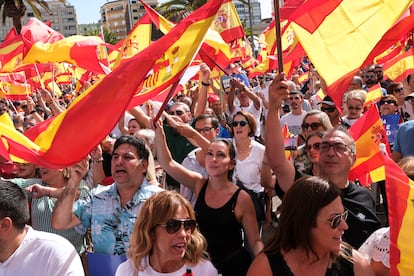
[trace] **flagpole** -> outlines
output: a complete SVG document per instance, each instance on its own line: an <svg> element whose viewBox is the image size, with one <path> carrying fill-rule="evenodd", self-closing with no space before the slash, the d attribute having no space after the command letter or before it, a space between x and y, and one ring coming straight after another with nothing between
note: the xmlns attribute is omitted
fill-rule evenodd
<svg viewBox="0 0 414 276"><path fill-rule="evenodd" d="M161 106L158 112L154 118L153 121L154 126L155 126L155 122L157 122L161 116L167 105L167 104L172 96L175 90L178 86L182 76L185 71L186 70L184 70L180 77L177 80L172 86L167 96Z"/></svg>
<svg viewBox="0 0 414 276"><path fill-rule="evenodd" d="M275 23L276 37L277 53L278 63L278 67L279 73L283 72L283 60L281 38L280 16L279 5L279 0L274 0L274 15Z"/></svg>
<svg viewBox="0 0 414 276"><path fill-rule="evenodd" d="M211 62L215 64L215 66L216 66L223 72L228 76L230 76L230 74L221 66L212 58L200 48L200 50L199 51L205 54L203 55L208 58Z"/></svg>

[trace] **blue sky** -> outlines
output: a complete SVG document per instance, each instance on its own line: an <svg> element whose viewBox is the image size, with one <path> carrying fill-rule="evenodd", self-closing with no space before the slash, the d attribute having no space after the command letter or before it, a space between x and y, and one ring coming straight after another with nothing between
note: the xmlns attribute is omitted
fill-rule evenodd
<svg viewBox="0 0 414 276"><path fill-rule="evenodd" d="M107 2L109 2L105 0L69 0L70 3L75 6L77 15L78 23L82 24L98 22L100 18L99 10L101 6ZM266 15L270 18L270 13L272 9L271 6L271 1L267 0L260 0L261 4L262 13L266 12L266 14L262 14L262 18ZM165 0L159 1L164 2Z"/></svg>

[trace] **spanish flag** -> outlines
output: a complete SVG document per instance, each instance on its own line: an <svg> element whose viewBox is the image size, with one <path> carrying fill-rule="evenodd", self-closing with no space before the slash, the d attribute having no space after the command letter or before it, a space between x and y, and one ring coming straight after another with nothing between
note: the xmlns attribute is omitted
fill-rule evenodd
<svg viewBox="0 0 414 276"><path fill-rule="evenodd" d="M313 22L309 22L309 26L304 26L307 21L295 22L292 23L295 33L308 56L328 85L328 93L339 107L343 96L342 95L348 86L352 78L363 63L374 47L382 37L395 23L408 8L412 1L410 0L367 0L363 1L357 0L342 0L340 4L327 16L314 32L309 31L314 28Z"/></svg>
<svg viewBox="0 0 414 276"><path fill-rule="evenodd" d="M368 91L364 105L364 107L370 107L370 106L379 102L382 97L383 96L382 91L380 84L375 84L377 85L372 86Z"/></svg>
<svg viewBox="0 0 414 276"><path fill-rule="evenodd" d="M380 174L374 170L381 168L384 164L382 158L382 153L380 149L380 144L386 145L389 154L389 149L387 136L384 128L376 105L374 105L369 108L367 112L351 126L349 130L355 142L356 148L356 161L351 169L349 173L349 179L354 180L358 179L363 185L368 185L373 182L384 180L385 178L384 174ZM377 174L371 174L371 172L375 172Z"/></svg>
<svg viewBox="0 0 414 276"><path fill-rule="evenodd" d="M382 155L384 165L385 163L386 181L386 188L389 214L390 236L390 275L414 275L414 254L413 237L412 235L414 227L414 182L402 171L400 167L387 156Z"/></svg>
<svg viewBox="0 0 414 276"><path fill-rule="evenodd" d="M111 131L118 121L119 117L123 114L136 91L138 91L154 64L165 56L175 52L176 47L181 47L180 41L186 41L199 38L203 36L222 3L222 0L212 0L183 20L167 34L133 57L124 61L107 76L90 87L75 100L67 110L31 128L25 133L27 137L13 129L0 126L0 137L3 144L2 148L7 150L9 154L41 166L51 168L64 168L80 161ZM155 95L151 95L146 95L150 98ZM75 142L73 134L77 137ZM189 50L187 46L185 53Z"/></svg>
<svg viewBox="0 0 414 276"><path fill-rule="evenodd" d="M211 27L211 28L219 33L227 44L237 39L245 37L245 33L241 22L236 9L232 0L225 0L218 13Z"/></svg>

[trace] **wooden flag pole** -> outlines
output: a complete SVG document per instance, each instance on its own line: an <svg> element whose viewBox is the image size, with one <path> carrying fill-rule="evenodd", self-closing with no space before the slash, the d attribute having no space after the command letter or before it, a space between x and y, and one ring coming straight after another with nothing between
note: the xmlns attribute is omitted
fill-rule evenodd
<svg viewBox="0 0 414 276"><path fill-rule="evenodd" d="M281 36L280 17L279 4L279 0L274 0L274 17L275 21L276 39L277 53L278 63L278 67L279 73L283 72L283 56L281 40Z"/></svg>

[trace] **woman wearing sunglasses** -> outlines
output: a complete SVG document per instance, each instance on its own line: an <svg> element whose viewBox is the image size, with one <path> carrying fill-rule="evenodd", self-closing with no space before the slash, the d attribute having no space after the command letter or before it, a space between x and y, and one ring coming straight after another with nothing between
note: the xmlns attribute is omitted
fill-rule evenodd
<svg viewBox="0 0 414 276"><path fill-rule="evenodd" d="M319 152L322 139L324 133L319 131L314 131L310 133L307 136L304 147L306 152L306 155L311 164L309 168L305 173L306 175L315 176L319 176Z"/></svg>
<svg viewBox="0 0 414 276"><path fill-rule="evenodd" d="M298 179L284 196L279 221L279 226L274 237L259 255L255 259L250 267L247 275L348 275L361 275L366 276L374 274L367 261L355 250L349 245L342 241L342 235L348 228L346 221L348 211L344 209L341 199L341 191L337 187L318 177L310 176Z"/></svg>
<svg viewBox="0 0 414 276"><path fill-rule="evenodd" d="M141 209L130 239L130 248L127 254L129 259L120 265L117 270L116 275L160 275L164 274L171 275L206 275L217 276L217 271L211 263L206 251L207 247L206 240L198 230L194 212L189 202L179 194L173 191L162 191L149 198L144 204Z"/></svg>
<svg viewBox="0 0 414 276"><path fill-rule="evenodd" d="M405 100L406 96L406 91L402 83L400 82L392 82L388 85L387 90L387 94L394 95L397 100L397 107L398 111L400 114L403 121L413 120L414 118L414 114L412 106L410 102Z"/></svg>
<svg viewBox="0 0 414 276"><path fill-rule="evenodd" d="M301 131L298 137L298 150L294 152L294 164L297 170L304 174L308 174L312 170L316 168L313 165L312 158L310 158L309 153L306 149L307 144L305 143L310 133L317 131L322 132L331 129L332 125L328 115L326 113L319 110L312 110L306 113L303 119L301 127Z"/></svg>
<svg viewBox="0 0 414 276"><path fill-rule="evenodd" d="M232 119L232 125L231 132L233 137L232 141L236 151L236 163L233 175L233 182L240 186L241 188L246 189L256 202L255 201L256 216L260 227L262 221L265 221L266 217L266 195L263 186L260 184L265 181L270 182L271 180L271 169L267 166L263 166L263 161L265 149L265 146L255 141L254 137L256 130L256 122L252 114L244 111L237 111ZM271 222L269 213L267 224ZM267 173L263 172L267 169Z"/></svg>
<svg viewBox="0 0 414 276"><path fill-rule="evenodd" d="M208 250L213 264L223 276L230 275L234 276L245 275L251 262L251 255L243 246L243 232L254 255L258 254L263 249L263 244L260 238L253 203L248 193L242 190L232 182L232 175L235 164L235 150L230 140L226 139L217 139L206 146L205 168L209 176L205 178L201 174L187 169L172 159L170 152L165 141L165 135L159 121L155 128L158 160L165 171L180 183L186 186L194 192L197 198L195 210L200 231L206 238L208 245Z"/></svg>

